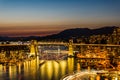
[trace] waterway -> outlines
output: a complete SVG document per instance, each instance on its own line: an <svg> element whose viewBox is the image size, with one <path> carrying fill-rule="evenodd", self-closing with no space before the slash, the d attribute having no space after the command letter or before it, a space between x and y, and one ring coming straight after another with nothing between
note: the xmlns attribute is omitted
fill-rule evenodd
<svg viewBox="0 0 120 80"><path fill-rule="evenodd" d="M6 66L0 65L0 80L61 80L59 79L69 73L73 73L75 70L79 70L80 68L80 66L76 64L75 66L75 62L74 58L69 58L66 60L56 60L58 61L54 60L39 60L39 58L34 59L36 60L22 62L17 64L18 65Z"/></svg>

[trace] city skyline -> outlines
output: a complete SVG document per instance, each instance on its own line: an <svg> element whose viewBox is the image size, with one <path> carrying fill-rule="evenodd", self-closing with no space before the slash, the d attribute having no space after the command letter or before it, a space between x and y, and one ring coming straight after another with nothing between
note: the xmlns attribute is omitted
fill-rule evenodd
<svg viewBox="0 0 120 80"><path fill-rule="evenodd" d="M120 26L120 15L119 17L120 11L120 1L118 0L76 0L28 0L1 0L0 3L0 36L43 36L57 33L65 29L72 28L96 28L106 26Z"/></svg>

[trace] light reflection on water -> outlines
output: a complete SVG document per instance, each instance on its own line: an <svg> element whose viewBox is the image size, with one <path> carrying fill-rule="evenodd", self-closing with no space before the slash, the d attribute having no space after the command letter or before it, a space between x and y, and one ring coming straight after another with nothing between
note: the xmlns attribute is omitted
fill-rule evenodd
<svg viewBox="0 0 120 80"><path fill-rule="evenodd" d="M44 61L45 60L39 60L37 57L36 59L31 61L27 61L23 63L20 63L16 65L12 66L4 66L0 65L0 80L61 80L59 79L69 73L72 73L74 70L74 59L72 58L68 58L68 60L61 60L57 61L53 60L46 60L45 63ZM42 63L43 62L43 64L39 65L39 63Z"/></svg>

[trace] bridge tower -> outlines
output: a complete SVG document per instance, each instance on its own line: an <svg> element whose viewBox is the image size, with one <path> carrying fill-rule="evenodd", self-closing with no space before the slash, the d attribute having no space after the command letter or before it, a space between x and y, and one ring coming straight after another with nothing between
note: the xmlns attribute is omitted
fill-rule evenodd
<svg viewBox="0 0 120 80"><path fill-rule="evenodd" d="M31 42L30 49L30 55L33 55L34 56L38 54L37 41L36 40L32 40Z"/></svg>
<svg viewBox="0 0 120 80"><path fill-rule="evenodd" d="M73 53L73 40L71 38L69 41L69 51L68 56L74 56Z"/></svg>

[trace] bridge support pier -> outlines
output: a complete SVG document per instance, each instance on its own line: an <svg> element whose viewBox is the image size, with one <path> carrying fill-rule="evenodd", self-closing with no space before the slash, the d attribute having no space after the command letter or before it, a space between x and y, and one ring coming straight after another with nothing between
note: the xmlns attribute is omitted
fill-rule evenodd
<svg viewBox="0 0 120 80"><path fill-rule="evenodd" d="M36 40L32 40L31 42L30 49L30 55L36 56L37 55L38 55L37 42Z"/></svg>
<svg viewBox="0 0 120 80"><path fill-rule="evenodd" d="M73 53L73 40L69 40L69 51L68 56L74 56Z"/></svg>

